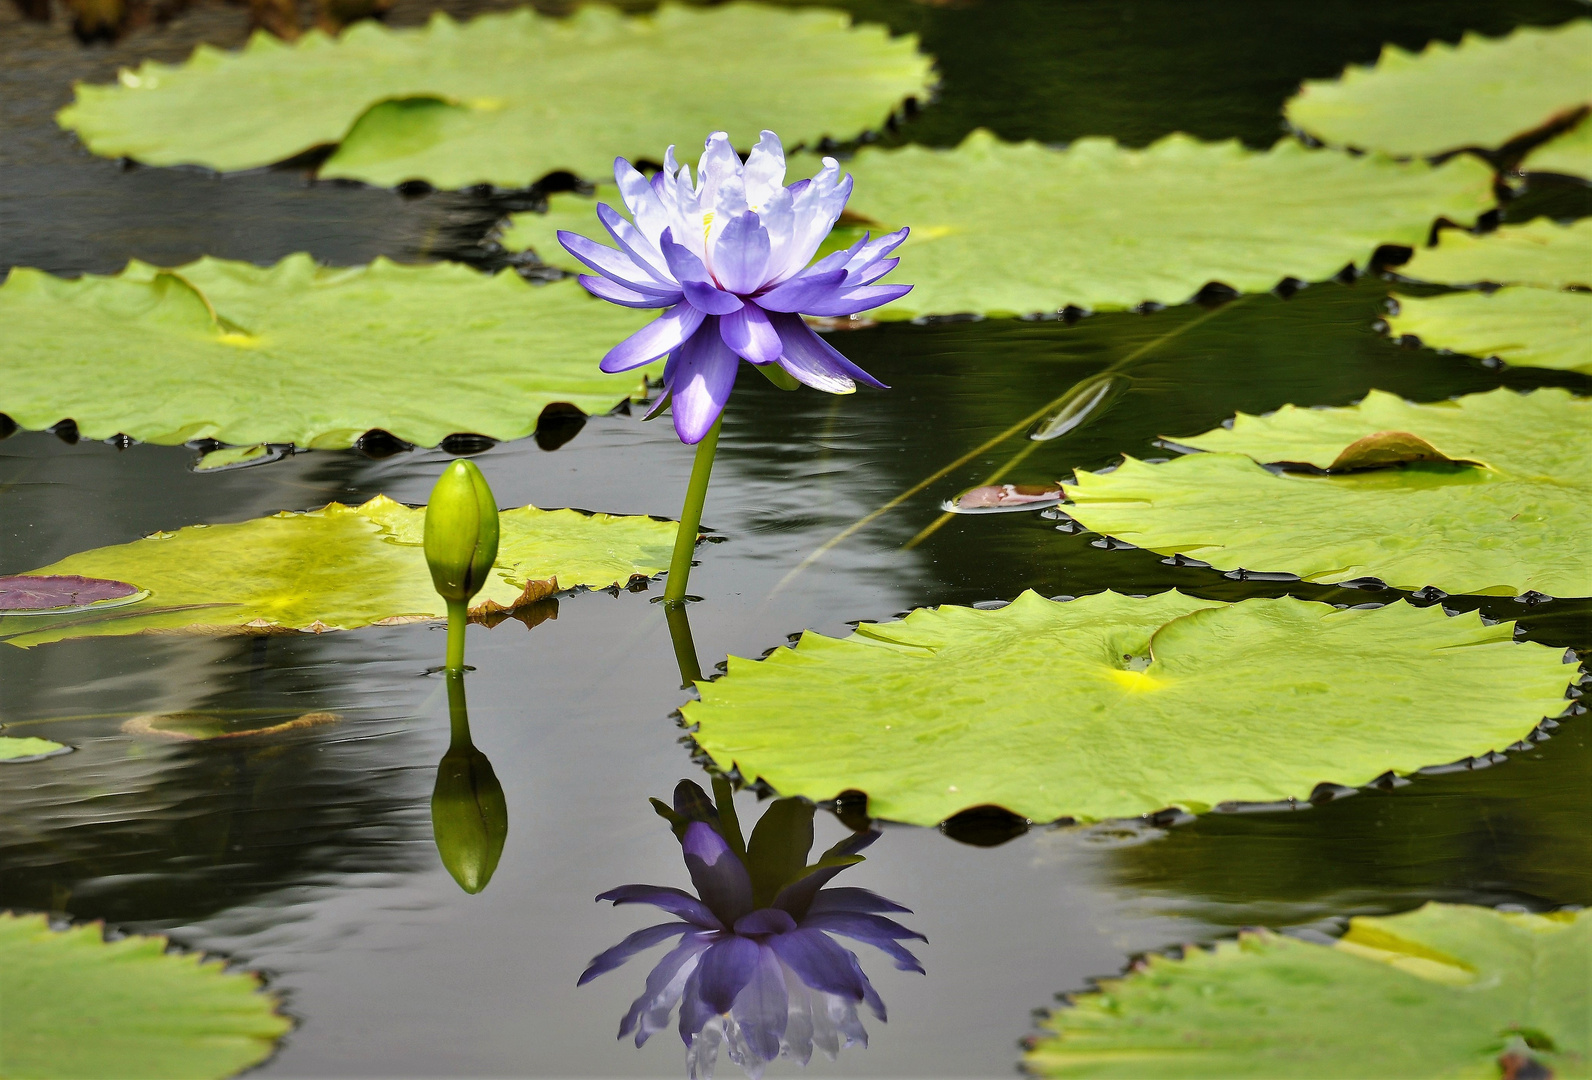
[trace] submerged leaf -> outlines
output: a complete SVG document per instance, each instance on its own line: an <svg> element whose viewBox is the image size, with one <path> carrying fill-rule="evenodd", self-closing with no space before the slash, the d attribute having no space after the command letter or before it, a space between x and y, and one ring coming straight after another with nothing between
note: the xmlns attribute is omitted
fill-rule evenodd
<svg viewBox="0 0 1592 1080"><path fill-rule="evenodd" d="M1295 573L1309 582L1334 583L1371 575L1400 590L1433 586L1449 593L1592 595L1592 553L1585 539L1592 528L1592 478L1585 465L1592 448L1592 401L1555 387L1524 395L1505 388L1430 405L1415 405L1378 390L1349 408L1305 409L1289 406L1263 418L1240 413L1233 426L1174 441L1205 452L1154 466L1131 458L1110 474L1079 472L1067 489L1070 515L1090 529L1160 553L1190 555L1220 569ZM1375 460L1343 456L1396 434L1421 442L1441 460L1434 463L1408 441L1393 457L1410 465L1367 469ZM1274 462L1356 470L1337 475L1267 470Z"/></svg>
<svg viewBox="0 0 1592 1080"><path fill-rule="evenodd" d="M1125 977L1101 980L1096 990L1072 996L1041 1023L1048 1032L1035 1041L1023 1062L1037 1076L1175 1080L1322 1080L1373 1076L1423 1080L1467 1076L1585 1077L1592 1041L1587 1012L1592 954L1592 913L1581 911L1545 915L1505 913L1482 907L1430 903L1415 911L1389 917L1355 917L1343 938L1329 946L1255 930L1209 949L1189 948L1179 960L1154 954ZM1514 1058L1518 1072L1510 1073L1505 1058Z"/></svg>
<svg viewBox="0 0 1592 1080"><path fill-rule="evenodd" d="M106 1077L158 1080L174 1077L217 1078L231 1076L263 1061L291 1026L252 973L226 971L220 962L205 962L200 955L169 952L166 938L135 935L107 943L98 924L52 931L45 916L0 914L0 1001L4 1002L4 1023L0 1023L0 1065L6 1076L47 1078Z"/></svg>
<svg viewBox="0 0 1592 1080"><path fill-rule="evenodd" d="M1415 335L1425 345L1483 358L1495 357L1515 366L1552 368L1592 375L1592 292L1558 291L1520 286L1501 289L1492 293L1460 292L1426 298L1399 296L1400 313L1387 318L1390 333Z"/></svg>
<svg viewBox="0 0 1592 1080"><path fill-rule="evenodd" d="M379 496L356 508L336 503L305 513L284 513L234 524L190 527L71 556L40 573L85 571L134 577L150 591L146 599L111 612L52 619L0 617L0 639L23 647L64 638L149 632L226 633L315 632L441 618L445 605L434 589L422 550L424 512ZM560 589L625 585L634 575L652 576L667 566L676 530L675 523L564 510L545 511L530 506L501 513L501 540L494 568L471 610L475 615L499 612L538 600Z"/></svg>
<svg viewBox="0 0 1592 1080"><path fill-rule="evenodd" d="M0 762L12 763L35 760L64 752L71 749L65 745L41 738L0 736ZM4 1062L3 1045L3 1036L0 1036L0 1062Z"/></svg>
<svg viewBox="0 0 1592 1080"><path fill-rule="evenodd" d="M594 414L607 411L643 389L640 372L606 376L596 366L606 348L647 322L647 314L596 301L571 280L533 287L511 271L489 276L453 263L404 267L381 258L364 267L326 269L301 253L268 268L206 257L173 273L134 261L120 275L63 280L26 267L12 270L0 293L0 409L24 428L42 430L70 417L84 438L103 439L118 434L168 446L206 437L242 446L270 443L321 449L347 448L370 429L383 429L401 441L432 447L452 433L470 432L505 441L529 435L546 405L564 401Z"/></svg>
<svg viewBox="0 0 1592 1080"><path fill-rule="evenodd" d="M1028 592L999 610L919 609L898 623L863 624L846 640L808 632L794 649L778 649L762 662L731 657L726 677L698 684L701 698L682 707L695 740L718 767L819 802L851 789L866 792L870 816L930 825L970 807L995 805L1034 820L1125 818L1177 805L1199 813L1225 801L1304 800L1322 782L1358 787L1389 771L1403 773L1511 745L1527 735L1545 714L1559 713L1576 668L1562 663L1560 650L1512 640L1512 627L1398 603L1374 610L1343 610L1284 597L1225 604L1169 592L1139 600L1107 592L1060 604Z"/></svg>
<svg viewBox="0 0 1592 1080"><path fill-rule="evenodd" d="M1592 102L1592 21L1576 20L1554 28L1523 27L1500 39L1468 33L1457 46L1435 40L1417 55L1389 44L1373 67L1348 67L1338 79L1307 81L1283 109L1290 123L1324 142L1399 155L1429 156L1466 148L1496 149Z"/></svg>
<svg viewBox="0 0 1592 1080"><path fill-rule="evenodd" d="M76 101L58 119L100 156L127 156L151 165L200 164L226 171L269 165L323 146L341 143L319 173L387 186L418 179L446 189L482 183L520 189L559 169L590 177L607 176L615 156L656 159L672 143L690 160L712 130L727 129L739 143L773 127L792 145L850 138L881 126L902 99L928 91L931 60L918 52L914 36L893 37L880 25L852 26L848 15L824 9L799 11L743 3L705 9L668 3L649 16L628 17L602 5L583 6L567 19L546 18L528 6L459 23L439 12L425 28L398 29L362 22L334 39L314 30L291 46L258 32L238 53L201 45L183 65L147 61L112 85L78 85Z"/></svg>
<svg viewBox="0 0 1592 1080"><path fill-rule="evenodd" d="M1547 218L1538 218L1524 225L1499 227L1496 231L1480 236L1456 230L1442 230L1437 247L1418 249L1410 261L1397 269L1400 275L1414 280L1456 285L1490 283L1498 285L1528 285L1557 290L1572 286L1592 289L1592 218L1561 225Z"/></svg>

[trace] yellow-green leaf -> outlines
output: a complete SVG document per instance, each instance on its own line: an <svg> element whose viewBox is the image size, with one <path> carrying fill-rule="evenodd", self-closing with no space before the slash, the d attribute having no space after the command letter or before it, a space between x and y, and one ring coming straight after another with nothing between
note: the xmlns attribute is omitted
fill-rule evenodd
<svg viewBox="0 0 1592 1080"><path fill-rule="evenodd" d="M1515 366L1550 368L1592 374L1592 294L1579 291L1555 291L1526 287L1509 287L1490 293L1466 292L1427 297L1397 297L1400 312L1387 320L1391 334L1414 335L1427 346L1483 358L1495 357Z"/></svg>
<svg viewBox="0 0 1592 1080"><path fill-rule="evenodd" d="M1504 226L1481 237L1456 230L1443 230L1436 247L1418 249L1410 261L1397 270L1400 275L1414 280L1455 285L1527 285L1550 289L1571 287L1592 288L1592 217L1563 226L1547 218L1538 218L1524 225Z"/></svg>

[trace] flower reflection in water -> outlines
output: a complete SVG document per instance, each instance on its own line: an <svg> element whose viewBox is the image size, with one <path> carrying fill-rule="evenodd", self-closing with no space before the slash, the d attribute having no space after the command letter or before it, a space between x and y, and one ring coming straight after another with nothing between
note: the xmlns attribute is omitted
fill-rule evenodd
<svg viewBox="0 0 1592 1080"><path fill-rule="evenodd" d="M872 945L890 956L899 970L924 971L901 939L927 939L882 914L909 910L864 888L823 888L840 871L863 860L859 852L879 837L877 830L857 832L837 843L810 867L805 860L813 842L814 805L796 798L772 802L752 833L750 843L744 843L727 781L715 780L716 807L697 784L681 781L672 808L653 799L656 810L672 824L698 895L664 886L626 885L600 895L597 900L656 905L679 919L639 930L593 959L579 981L583 985L646 949L677 937L681 940L651 970L644 990L621 1021L619 1038L634 1034L637 1047L666 1025L677 1005L690 1078L711 1077L720 1049L755 1079L773 1059L783 1056L805 1064L816 1047L832 1059L842 1047L868 1042L857 1008L864 1003L883 1021L887 1011L852 952L835 941L834 934Z"/></svg>

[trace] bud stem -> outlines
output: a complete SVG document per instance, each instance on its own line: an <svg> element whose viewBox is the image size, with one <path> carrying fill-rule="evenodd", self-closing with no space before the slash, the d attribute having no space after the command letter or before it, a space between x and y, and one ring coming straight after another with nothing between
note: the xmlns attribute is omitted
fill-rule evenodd
<svg viewBox="0 0 1592 1080"><path fill-rule="evenodd" d="M679 604L684 602L695 547L722 422L722 414L697 446L696 455L678 528L674 550L666 581L664 597L666 604Z"/></svg>
<svg viewBox="0 0 1592 1080"><path fill-rule="evenodd" d="M448 600L447 605L448 628L447 632L446 667L449 672L462 672L464 668L465 637L468 620L468 600Z"/></svg>

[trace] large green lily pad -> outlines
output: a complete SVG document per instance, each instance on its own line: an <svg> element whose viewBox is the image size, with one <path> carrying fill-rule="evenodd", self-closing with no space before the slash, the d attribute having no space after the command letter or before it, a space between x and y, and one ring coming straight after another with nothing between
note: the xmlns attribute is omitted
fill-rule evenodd
<svg viewBox="0 0 1592 1080"><path fill-rule="evenodd" d="M232 633L317 632L434 619L445 615L445 604L434 590L422 549L424 512L379 496L356 508L336 503L305 513L285 513L235 524L190 527L72 556L37 573L82 573L133 581L151 593L147 599L102 614L54 617L0 616L0 639L22 647L65 638L138 633ZM500 516L500 542L494 572L474 601L473 613L493 613L534 601L561 589L626 585L633 576L654 576L668 564L676 529L674 522L528 507L506 510Z"/></svg>
<svg viewBox="0 0 1592 1080"><path fill-rule="evenodd" d="M891 38L881 26L853 26L845 13L736 3L708 9L667 3L651 16L627 17L599 4L583 7L567 19L543 17L528 7L459 24L439 12L424 29L392 29L366 21L333 38L314 30L290 46L260 32L235 54L201 45L184 65L146 62L110 86L84 85L58 119L98 155L130 157L152 165L199 164L225 171L268 165L323 145L341 144L319 173L387 186L414 179L449 189L482 182L519 189L558 169L594 177L609 175L615 156L658 160L670 143L689 153L714 129L754 141L760 128L774 128L793 146L830 136L843 141L881 125L904 98L926 93L932 60L917 52L914 37Z"/></svg>
<svg viewBox="0 0 1592 1080"><path fill-rule="evenodd" d="M1559 714L1575 671L1555 648L1512 642L1512 626L1400 604L1350 611L1284 597L1223 604L1171 592L1138 599L1107 592L1060 604L1028 592L998 611L950 607L916 610L901 622L863 625L845 640L810 633L761 662L731 657L726 677L699 685L701 699L682 708L695 740L719 767L764 781L780 794L823 800L852 789L867 793L870 815L917 824L937 823L963 809L992 804L1034 820L1127 818L1175 805L1200 813L1221 802L1306 799L1320 782L1358 787L1389 771L1403 773L1508 746L1525 737L1546 713Z"/></svg>
<svg viewBox="0 0 1592 1080"><path fill-rule="evenodd" d="M1504 226L1482 237L1455 230L1443 230L1437 247L1418 249L1409 262L1399 268L1399 275L1416 280L1454 285L1528 285L1550 289L1571 287L1592 288L1592 217L1563 226L1547 218L1537 218L1524 225Z"/></svg>
<svg viewBox="0 0 1592 1080"><path fill-rule="evenodd" d="M98 924L52 931L45 916L0 914L0 1072L9 1079L112 1077L132 1079L219 1078L236 1074L263 1061L291 1026L252 973L226 971L221 963L193 954L168 953L166 938L134 935L107 943Z"/></svg>
<svg viewBox="0 0 1592 1080"><path fill-rule="evenodd" d="M362 268L323 268L301 253L267 268L208 257L171 271L134 261L119 275L62 280L32 269L14 269L0 291L0 410L25 428L42 429L70 417L87 439L125 434L146 442L177 444L204 437L235 444L282 443L325 449L348 447L369 429L380 428L407 442L433 447L449 434L467 432L508 440L531 434L545 405L565 401L587 412L605 412L643 389L639 374L604 375L596 367L606 349L645 323L651 315L596 301L572 281L534 287L510 271L491 276L454 264L404 266L382 259Z"/></svg>
<svg viewBox="0 0 1592 1080"><path fill-rule="evenodd" d="M1356 917L1343 937L1329 946L1256 930L1208 949L1188 948L1180 960L1153 954L1126 977L1102 980L1093 992L1074 995L1041 1024L1047 1030L1024 1058L1029 1071L1043 1077L1181 1080L1364 1080L1367 1076L1422 1080L1539 1076L1567 1080L1592 1076L1592 913L1584 911L1547 914L1505 913L1482 907L1430 903L1417 910L1390 917Z"/></svg>
<svg viewBox="0 0 1592 1080"><path fill-rule="evenodd" d="M1583 119L1573 130L1552 139L1529 152L1519 166L1523 172L1550 173L1592 179L1592 119Z"/></svg>
<svg viewBox="0 0 1592 1080"><path fill-rule="evenodd" d="M0 736L0 762L27 761L52 756L68 749L62 744L50 740L34 737L22 737ZM4 1065L4 1056L0 1053L0 1066Z"/></svg>
<svg viewBox="0 0 1592 1080"><path fill-rule="evenodd" d="M894 278L915 284L912 293L872 314L884 319L967 312L1001 315L1054 311L1070 305L1096 310L1127 309L1144 302L1183 303L1211 281L1245 292L1266 291L1287 277L1311 282L1329 278L1351 263L1364 265L1380 244L1422 245L1437 218L1469 223L1492 204L1490 172L1476 161L1457 160L1440 167L1309 149L1289 139L1264 152L1172 134L1143 150L1124 149L1108 139L1084 138L1059 151L1033 143L1009 144L979 130L953 150L863 148L849 164L856 186L848 209L882 227L911 226ZM815 164L804 158L793 163L792 176L802 176Z"/></svg>
<svg viewBox="0 0 1592 1080"><path fill-rule="evenodd" d="M1466 148L1497 149L1592 102L1592 21L1577 20L1552 29L1525 27L1497 40L1470 33L1456 46L1437 41L1418 54L1387 45L1374 67L1348 67L1339 79L1306 82L1283 109L1290 123L1324 142L1399 155L1428 156Z"/></svg>
<svg viewBox="0 0 1592 1080"><path fill-rule="evenodd" d="M1387 319L1390 333L1415 335L1426 345L1482 358L1496 357L1514 366L1543 367L1592 374L1592 294L1580 291L1556 291L1526 287L1508 287L1491 293L1463 292L1424 298L1399 296L1400 313Z"/></svg>
<svg viewBox="0 0 1592 1080"><path fill-rule="evenodd" d="M1190 555L1219 569L1293 573L1311 582L1334 583L1372 575L1401 590L1433 586L1449 593L1592 595L1592 476L1585 466L1592 449L1592 401L1553 387L1525 394L1503 389L1430 405L1414 405L1377 390L1353 407L1321 410L1288 406L1264 418L1239 414L1231 429L1220 428L1175 442L1209 452L1154 465L1131 458L1106 475L1080 471L1064 491L1073 504L1066 509L1085 527L1161 553ZM1335 470L1332 474L1269 470L1256 463L1295 463Z"/></svg>

